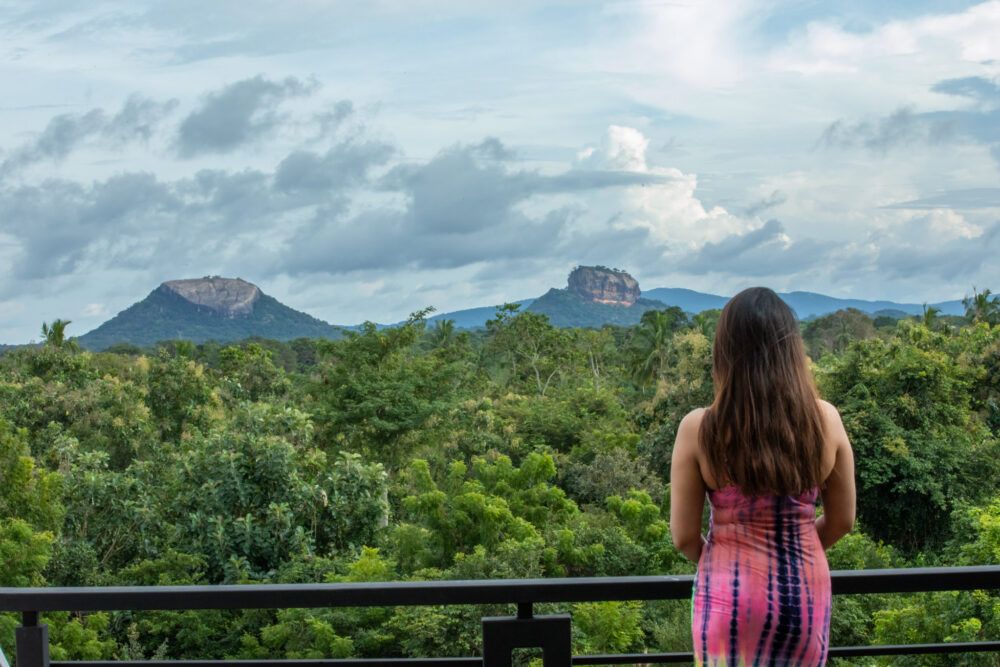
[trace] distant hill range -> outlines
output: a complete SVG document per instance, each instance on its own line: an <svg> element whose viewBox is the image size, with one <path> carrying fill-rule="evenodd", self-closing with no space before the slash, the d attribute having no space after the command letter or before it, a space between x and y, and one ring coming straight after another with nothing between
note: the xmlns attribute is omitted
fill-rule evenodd
<svg viewBox="0 0 1000 667"><path fill-rule="evenodd" d="M570 275L567 288L552 288L542 297L517 301L521 308L547 315L552 323L561 327L597 327L607 324L629 325L638 323L646 310L676 306L691 314L711 309L721 309L730 297L680 288L657 288L640 292L637 281L626 272L601 266L587 267L575 268ZM923 313L923 304L836 298L812 292L796 291L778 294L796 313L800 319L811 319L844 309L855 308L874 317L884 315L898 319ZM453 319L457 328L482 328L495 312L495 307L483 307L438 314L430 319ZM964 315L965 309L960 299L926 305L939 309L942 315Z"/></svg>
<svg viewBox="0 0 1000 667"><path fill-rule="evenodd" d="M887 301L871 301L856 299L843 299L810 292L796 291L787 293L779 292L779 296L794 310L800 319L810 319L848 308L854 308L873 316L886 315L897 319L910 315L922 315L924 304L902 303ZM696 313L709 309L722 309L729 297L676 288L657 288L641 293L645 297L680 307L687 312ZM926 305L940 309L942 315L965 315L965 309L961 300L943 301Z"/></svg>
<svg viewBox="0 0 1000 667"><path fill-rule="evenodd" d="M255 285L240 279L228 279L215 276L198 279L176 280L163 283L144 299L134 304L97 328L76 339L80 345L89 349L101 350L120 342L127 342L141 347L150 346L161 340L180 339L201 342L213 339L222 342L257 336L279 340L290 340L301 337L312 338L335 338L340 336L339 328L282 304L264 293Z"/></svg>
<svg viewBox="0 0 1000 667"><path fill-rule="evenodd" d="M145 348L163 340L182 339L199 342L213 339L222 342L238 340L256 336L281 340L300 338L338 338L345 327L335 326L282 304L249 282L215 276L198 279L173 280L163 283L145 298L78 339L80 346L99 351L122 341ZM523 309L547 315L552 323L561 327L598 327L605 324L630 325L638 323L644 311L676 306L689 313L723 307L729 297L676 288L658 288L641 292L637 281L625 271L599 266L581 266L572 271L566 288L553 288L539 298L516 301ZM779 293L801 319L809 319L847 308L856 308L872 316L885 315L896 318L923 313L923 304L841 299L810 292ZM496 305L437 314L429 319L452 319L457 328L472 329L485 326L486 321L494 316ZM947 315L963 315L965 310L960 300L929 304Z"/></svg>

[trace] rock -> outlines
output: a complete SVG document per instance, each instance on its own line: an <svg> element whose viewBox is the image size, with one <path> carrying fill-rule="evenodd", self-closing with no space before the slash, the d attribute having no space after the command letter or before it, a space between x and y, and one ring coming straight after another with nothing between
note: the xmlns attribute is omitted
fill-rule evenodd
<svg viewBox="0 0 1000 667"><path fill-rule="evenodd" d="M198 279L183 279L164 282L160 288L173 293L198 306L204 307L223 317L232 318L251 314L262 293L257 286L240 279L231 279L215 276Z"/></svg>
<svg viewBox="0 0 1000 667"><path fill-rule="evenodd" d="M615 270L600 266L579 266L570 273L568 280L568 287L569 291L592 303L600 303L608 305L632 306L640 297L640 291L638 283L632 276L623 271Z"/></svg>

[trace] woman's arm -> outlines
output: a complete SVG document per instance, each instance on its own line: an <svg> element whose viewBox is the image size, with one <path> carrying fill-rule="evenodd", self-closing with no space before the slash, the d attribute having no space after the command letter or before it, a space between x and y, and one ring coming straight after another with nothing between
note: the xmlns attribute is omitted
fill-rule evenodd
<svg viewBox="0 0 1000 667"><path fill-rule="evenodd" d="M701 532L702 518L706 488L701 475L697 454L699 446L698 441L698 432L703 412L701 408L688 414L680 424L672 455L670 487L670 529L674 544L688 559L698 563L704 542Z"/></svg>
<svg viewBox="0 0 1000 667"><path fill-rule="evenodd" d="M827 549L853 529L856 509L856 494L853 451L839 414L834 406L824 402L824 418L827 441L834 448L835 456L833 468L821 488L823 513L816 521L816 528L823 548Z"/></svg>

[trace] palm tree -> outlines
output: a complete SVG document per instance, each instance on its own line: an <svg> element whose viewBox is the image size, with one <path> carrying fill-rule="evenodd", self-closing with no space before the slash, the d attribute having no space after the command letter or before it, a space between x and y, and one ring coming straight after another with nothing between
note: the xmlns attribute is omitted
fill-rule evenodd
<svg viewBox="0 0 1000 667"><path fill-rule="evenodd" d="M42 325L42 332L46 346L50 345L57 348L61 348L65 341L65 329L72 321L57 319L53 321L51 326L44 322Z"/></svg>
<svg viewBox="0 0 1000 667"><path fill-rule="evenodd" d="M1000 296L993 295L988 288L979 293L973 286L973 295L963 298L963 304L966 309L966 317L976 322L985 322L991 325L995 325L1000 323Z"/></svg>
<svg viewBox="0 0 1000 667"><path fill-rule="evenodd" d="M839 324L839 328L834 336L833 345L833 352L839 352L847 349L854 338L846 320L842 318Z"/></svg>
<svg viewBox="0 0 1000 667"><path fill-rule="evenodd" d="M720 309L709 309L696 314L692 317L692 321L696 329L711 341L714 337L715 330L721 313Z"/></svg>
<svg viewBox="0 0 1000 667"><path fill-rule="evenodd" d="M439 319L435 321L434 325L429 332L429 337L433 348L440 348L445 347L454 342L456 337L455 320L451 319Z"/></svg>
<svg viewBox="0 0 1000 667"><path fill-rule="evenodd" d="M673 335L679 320L678 309L673 308L665 310L653 310L644 312L632 346L633 358L633 377L643 387L658 377L669 356Z"/></svg>
<svg viewBox="0 0 1000 667"><path fill-rule="evenodd" d="M937 317L941 309L930 306L930 307L925 303L923 306L923 323L928 329L933 330L937 323Z"/></svg>

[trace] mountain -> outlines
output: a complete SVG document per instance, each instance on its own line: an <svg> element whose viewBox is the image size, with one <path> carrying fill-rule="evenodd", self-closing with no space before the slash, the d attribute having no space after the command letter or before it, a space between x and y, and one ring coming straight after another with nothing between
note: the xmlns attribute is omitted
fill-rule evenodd
<svg viewBox="0 0 1000 667"><path fill-rule="evenodd" d="M339 338L344 327L334 326L282 304L247 281L215 277L169 281L160 285L145 298L76 340L82 347L101 351L120 341L140 346L150 346L161 340L182 339L198 342L213 339L223 342L256 336L284 340L306 337ZM644 311L676 306L689 313L723 307L730 297L678 288L662 288L640 291L638 282L626 272L601 266L576 267L569 276L566 289L553 288L539 298L518 300L522 308L547 315L552 323L561 327L599 327L605 324L629 325L638 323ZM802 319L809 319L847 308L856 308L872 316L885 315L899 318L923 313L923 304L836 298L810 292L778 293ZM464 329L481 328L495 314L496 305L437 314L429 320L453 319L456 327ZM963 315L965 311L960 299L930 304L944 315Z"/></svg>
<svg viewBox="0 0 1000 667"><path fill-rule="evenodd" d="M873 316L887 315L899 318L909 315L919 315L923 313L923 304L899 303L885 300L873 301L854 299L844 299L811 292L796 291L778 294L796 313L800 319L811 319L844 309L854 308ZM669 305L675 305L690 313L697 313L708 309L717 308L721 309L729 299L728 297L676 288L657 288L643 292L643 296L661 301ZM927 305L940 309L942 315L964 315L965 310L961 300L951 300Z"/></svg>
<svg viewBox="0 0 1000 667"><path fill-rule="evenodd" d="M280 340L290 340L301 337L314 338L336 338L340 336L339 328L284 305L264 293L255 285L240 279L229 279L216 276L197 279L168 281L160 285L144 299L134 304L100 326L76 339L81 346L94 350L102 350L118 342L126 342L140 346L150 346L161 340L182 339L198 342L214 339L223 342L258 336Z"/></svg>
<svg viewBox="0 0 1000 667"><path fill-rule="evenodd" d="M618 269L611 269L601 266L578 266L569 274L567 290L589 303L627 307L633 306L638 300L641 294L638 283L633 277L626 272Z"/></svg>
<svg viewBox="0 0 1000 667"><path fill-rule="evenodd" d="M668 305L677 306L688 313L697 313L711 309L721 309L729 299L728 297L694 291L689 289L677 288L657 288L641 292L644 297L662 302Z"/></svg>
<svg viewBox="0 0 1000 667"><path fill-rule="evenodd" d="M921 315L923 311L923 304L907 303L898 303L886 300L872 301L856 299L843 299L810 292L797 291L789 293L779 293L779 296L795 310L800 319L809 319L847 308L854 308L875 316L880 311L901 311L909 315ZM965 315L965 309L960 299L930 304L928 306L940 309L942 315Z"/></svg>
<svg viewBox="0 0 1000 667"><path fill-rule="evenodd" d="M569 274L566 289L551 289L528 306L527 310L547 315L552 324L559 327L599 327L605 324L611 324L627 326L639 323L642 316L647 310L662 309L667 306L659 301L641 298L638 282L626 272L601 266L578 266Z"/></svg>
<svg viewBox="0 0 1000 667"><path fill-rule="evenodd" d="M484 327L487 320L494 317L498 306L488 306L461 310L435 315L428 318L428 324L432 324L436 320L442 320L449 319L454 321L455 328L464 329L471 329ZM524 309L532 303L535 299L522 299L524 300L514 301Z"/></svg>
<svg viewBox="0 0 1000 667"><path fill-rule="evenodd" d="M546 315L554 326L567 327L598 328L605 324L626 326L638 324L645 311L665 309L667 306L663 302L640 298L629 306L609 304L588 300L568 289L559 289L553 288L530 304L526 310Z"/></svg>

